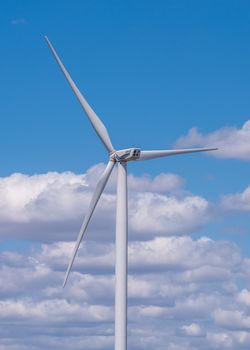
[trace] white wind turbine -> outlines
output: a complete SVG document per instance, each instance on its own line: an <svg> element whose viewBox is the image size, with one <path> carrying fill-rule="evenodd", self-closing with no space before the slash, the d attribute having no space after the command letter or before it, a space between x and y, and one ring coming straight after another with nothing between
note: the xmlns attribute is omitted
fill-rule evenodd
<svg viewBox="0 0 250 350"><path fill-rule="evenodd" d="M115 350L127 350L127 252L128 244L127 240L128 222L127 195L127 162L132 161L139 161L168 156L196 152L200 152L216 150L218 148L200 148L186 149L164 150L155 150L145 151L138 148L131 148L120 150L116 150L113 146L106 128L103 123L90 106L81 93L70 76L47 37L45 37L46 41L68 82L79 101L91 123L95 131L108 151L109 161L101 177L98 182L94 192L87 212L81 227L65 277L63 284L65 286L72 266L79 247L92 215L102 193L110 176L115 164L119 165L118 166L117 195L116 228L116 251L115 276L116 280L115 293Z"/></svg>

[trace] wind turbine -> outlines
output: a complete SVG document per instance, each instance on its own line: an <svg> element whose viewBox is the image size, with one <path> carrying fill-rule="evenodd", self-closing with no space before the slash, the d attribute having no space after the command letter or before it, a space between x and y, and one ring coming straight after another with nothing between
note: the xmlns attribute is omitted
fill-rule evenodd
<svg viewBox="0 0 250 350"><path fill-rule="evenodd" d="M98 182L94 192L88 209L78 235L71 259L68 266L63 284L65 286L80 244L85 233L92 215L115 165L118 164L117 195L116 224L116 261L115 276L116 280L115 293L115 350L127 350L127 255L128 243L127 239L128 225L127 192L127 162L134 161L140 161L152 159L160 157L197 152L212 151L218 148L199 148L185 149L163 150L152 150L146 151L134 147L121 150L116 150L113 146L106 128L103 123L90 106L73 81L47 37L45 36L47 43L62 71L90 121L95 131L108 152L109 161L105 169Z"/></svg>

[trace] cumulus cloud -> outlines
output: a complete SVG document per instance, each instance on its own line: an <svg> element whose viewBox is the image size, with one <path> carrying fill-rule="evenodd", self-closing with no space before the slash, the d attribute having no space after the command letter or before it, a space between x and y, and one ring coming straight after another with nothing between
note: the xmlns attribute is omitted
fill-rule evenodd
<svg viewBox="0 0 250 350"><path fill-rule="evenodd" d="M204 237L195 240L187 236L175 237L158 237L148 241L131 241L129 245L129 307L128 311L129 323L129 349L134 350L143 349L150 350L154 348L165 350L164 344L169 343L171 349L209 350L214 348L227 349L244 349L250 344L248 335L250 314L248 302L248 289L239 289L237 282L241 278L241 285L245 283L250 274L246 270L249 261L244 258L236 245L226 241L217 241ZM45 347L50 350L69 348L69 338L76 349L84 348L93 349L109 349L113 347L114 324L114 243L85 241L78 255L68 284L64 290L61 286L65 270L72 247L72 243L66 242L43 244L40 248L32 249L26 254L6 251L0 253L0 325L1 344L7 349L30 349L41 350Z"/></svg>
<svg viewBox="0 0 250 350"><path fill-rule="evenodd" d="M74 240L84 216L88 208L93 191L104 168L102 163L91 168L84 174L78 175L71 172L58 173L53 171L46 174L33 175L15 174L0 179L0 237L5 238L26 239L42 241ZM129 220L132 237L142 237L144 240L146 235L162 235L184 234L198 229L207 222L210 214L210 205L204 198L186 192L182 189L183 179L177 175L169 173L163 173L154 177L146 175L139 176L129 175L128 179L129 195ZM92 239L113 239L114 235L116 202L116 172L115 170L94 214L95 218L91 223L88 229L89 235Z"/></svg>
<svg viewBox="0 0 250 350"><path fill-rule="evenodd" d="M222 197L221 204L223 210L228 211L236 211L249 212L250 210L250 186L249 186L242 192L241 192L234 194L226 195Z"/></svg>
<svg viewBox="0 0 250 350"><path fill-rule="evenodd" d="M228 309L230 310L218 308L214 311L213 316L216 324L220 326L222 326L228 329L245 330L249 330L250 328L250 316L245 313L244 311L237 309Z"/></svg>
<svg viewBox="0 0 250 350"><path fill-rule="evenodd" d="M98 164L79 176L71 172L34 175L15 174L0 179L0 238L29 238L42 242L33 246L25 253L10 251L0 251L0 350L43 350L67 350L73 343L76 350L84 348L108 350L113 347L114 325L114 267L115 261L114 230L116 191L116 171L112 176L88 232L89 238L82 243L66 288L61 287L67 265L74 245L71 241L77 234L77 228L87 207L97 181L104 168L104 164ZM249 296L250 260L244 257L237 246L227 241L214 240L208 237L192 238L185 234L196 231L210 220L212 214L211 205L206 199L183 190L183 179L176 175L166 173L155 177L129 175L129 220L130 224L128 293L129 297L129 350L167 350L178 350L245 349L249 347L250 307Z"/></svg>
<svg viewBox="0 0 250 350"><path fill-rule="evenodd" d="M201 328L199 324L195 323L191 323L191 324L181 326L180 329L185 335L195 337L204 336L204 333Z"/></svg>
<svg viewBox="0 0 250 350"><path fill-rule="evenodd" d="M153 178L147 174L140 176L128 175L128 185L129 191L143 192L164 193L177 190L181 188L184 182L184 180L179 176L175 174L169 173L161 173Z"/></svg>
<svg viewBox="0 0 250 350"><path fill-rule="evenodd" d="M210 155L221 158L238 159L248 161L250 160L250 120L247 120L240 128L234 127L225 127L209 133L205 134L201 133L196 127L190 129L186 135L179 138L176 143L175 146L180 148L187 147L206 146L217 147L220 149L213 152L209 152L209 156Z"/></svg>
<svg viewBox="0 0 250 350"><path fill-rule="evenodd" d="M243 303L248 306L250 306L250 291L246 289L244 289L239 292L241 293L239 293L237 298L238 300L239 301Z"/></svg>
<svg viewBox="0 0 250 350"><path fill-rule="evenodd" d="M226 332L209 332L207 336L207 339L212 348L217 349L233 349L234 344L233 339L233 338L230 333Z"/></svg>
<svg viewBox="0 0 250 350"><path fill-rule="evenodd" d="M203 225L208 221L210 210L209 204L207 200L199 196L187 195L185 197L179 198L173 195L165 196L153 193L143 193L138 195L131 199L130 204L130 223L135 232L141 233L141 235L149 234L153 232L157 233L174 234L181 234L198 230Z"/></svg>
<svg viewBox="0 0 250 350"><path fill-rule="evenodd" d="M148 174L143 174L138 176L128 173L128 190L133 193L134 192L146 192L163 193L170 192L178 190L182 187L184 183L184 179L176 174L170 173L161 173L153 177ZM105 168L105 164L98 164L91 167L86 173L85 178L86 182L91 188L95 188L97 182ZM109 180L107 186L107 190L109 193L116 192L117 182L117 168L115 167Z"/></svg>

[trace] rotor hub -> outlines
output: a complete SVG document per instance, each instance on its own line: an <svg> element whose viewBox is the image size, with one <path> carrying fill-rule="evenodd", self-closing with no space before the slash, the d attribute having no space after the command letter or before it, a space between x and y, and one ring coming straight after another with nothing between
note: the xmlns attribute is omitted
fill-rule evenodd
<svg viewBox="0 0 250 350"><path fill-rule="evenodd" d="M141 149L137 148L128 148L130 149L125 149L112 152L110 155L110 160L112 161L121 162L125 162L130 161L137 160L141 157L140 156Z"/></svg>

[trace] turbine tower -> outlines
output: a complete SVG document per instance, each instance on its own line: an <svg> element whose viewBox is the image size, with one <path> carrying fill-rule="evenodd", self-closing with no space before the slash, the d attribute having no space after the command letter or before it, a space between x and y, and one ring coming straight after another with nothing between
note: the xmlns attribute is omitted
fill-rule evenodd
<svg viewBox="0 0 250 350"><path fill-rule="evenodd" d="M90 106L77 87L61 61L48 38L45 37L48 45L68 82L80 103L98 136L108 152L109 160L105 169L98 182L94 192L87 212L83 222L68 266L63 284L65 286L80 244L85 233L92 215L115 165L117 164L118 168L117 191L116 228L116 243L115 278L116 282L115 289L115 350L127 350L127 258L128 242L127 238L128 228L127 189L127 163L131 161L140 161L152 159L160 157L197 152L212 151L218 148L198 148L186 149L164 150L152 150L146 151L134 147L121 150L116 150L113 146L106 128L103 123Z"/></svg>

